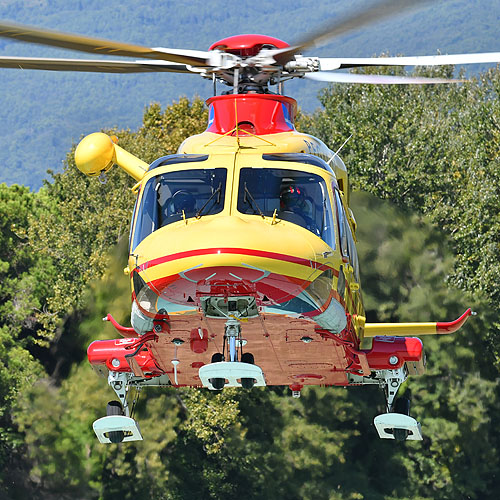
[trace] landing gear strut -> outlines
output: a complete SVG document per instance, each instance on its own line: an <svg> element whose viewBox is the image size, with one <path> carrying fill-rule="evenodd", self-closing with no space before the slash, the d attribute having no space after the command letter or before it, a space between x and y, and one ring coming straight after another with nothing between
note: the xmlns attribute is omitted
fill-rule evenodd
<svg viewBox="0 0 500 500"><path fill-rule="evenodd" d="M112 401L108 403L106 413L108 415L97 420L93 423L93 428L98 438L101 443L118 443L132 441L142 440L142 436L138 424L130 415L129 407L127 401L128 390L132 374L120 372L109 372L108 379L108 383L114 390L120 401Z"/></svg>
<svg viewBox="0 0 500 500"><path fill-rule="evenodd" d="M384 391L386 399L386 413L379 415L374 418L374 423L380 438L387 439L394 439L398 441L415 440L423 440L420 423L413 418L409 416L410 404L409 392L396 400L396 396L401 385L407 378L408 374L407 369L404 364L401 368L390 370L375 370L370 377L352 374L349 375L349 381L350 385L378 384Z"/></svg>
<svg viewBox="0 0 500 500"><path fill-rule="evenodd" d="M246 343L241 337L241 323L235 318L229 318L225 324L225 328L223 348L223 352L214 354L210 364L202 366L199 370L199 376L204 386L212 390L219 391L226 387L242 387L249 390L255 386L264 386L266 385L263 373L260 367L254 365L254 356L247 352L243 353L242 348ZM225 352L230 361L225 361Z"/></svg>
<svg viewBox="0 0 500 500"><path fill-rule="evenodd" d="M410 403L409 392L405 395L397 399L396 398L397 393L401 385L406 379L408 375L406 368L404 366L395 370L381 370L385 387L387 406L387 413L375 417L374 424L381 438L386 439L394 439L398 441L415 440L423 440L420 423L413 418L409 416L410 408Z"/></svg>

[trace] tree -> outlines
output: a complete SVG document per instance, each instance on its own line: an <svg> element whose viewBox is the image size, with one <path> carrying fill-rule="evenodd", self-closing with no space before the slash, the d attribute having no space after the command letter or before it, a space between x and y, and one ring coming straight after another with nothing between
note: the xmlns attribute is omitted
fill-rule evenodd
<svg viewBox="0 0 500 500"><path fill-rule="evenodd" d="M486 71L480 78L457 85L402 86L332 85L322 93L321 100L325 108L303 122L304 129L321 138L335 150L352 135L341 153L348 167L353 188L368 191L381 198L390 199L401 207L412 209L427 215L449 238L455 260L454 269L449 278L450 283L465 291L488 298L491 308L498 312L500 300L500 269L498 265L500 254L500 221L499 217L500 195L500 161L497 154L500 144L500 69ZM499 361L498 321L494 321L488 328L487 337ZM452 76L452 67L422 72L431 76ZM403 73L404 70L389 70L385 71Z"/></svg>
<svg viewBox="0 0 500 500"><path fill-rule="evenodd" d="M128 232L135 197L130 188L136 183L118 167L108 172L106 184L99 183L94 179L86 177L75 167L74 149L68 154L64 173L53 175L53 182L46 184L37 201L40 206L40 215L30 218L28 237L33 251L50 259L57 271L47 298L47 310L38 316L45 327L45 333L48 339L53 339L60 323L71 311L80 306L85 287L93 280L102 276L109 264L108 253ZM153 104L145 111L143 127L136 133L125 131L117 132L120 146L146 161L152 161L160 156L175 152L186 135L192 135L202 131L206 126L207 113L203 109L203 102L199 99L191 103L185 98L170 106L162 113L158 105Z"/></svg>
<svg viewBox="0 0 500 500"><path fill-rule="evenodd" d="M146 441L106 448L98 443L91 430L91 421L102 414L105 402L114 397L105 380L94 375L85 358L74 366L59 388L48 382L41 382L22 396L14 418L26 434L29 456L33 464L31 477L38 482L37 495L86 495L91 498L148 497L171 499L195 498L321 499L460 498L493 498L499 482L491 474L499 466L497 448L498 382L479 332L485 328L483 317L469 323L465 334L424 340L429 361L427 375L406 383L413 393L413 414L424 423L425 443L408 443L403 447L379 440L370 420L383 409L383 397L376 387L350 389L313 387L304 389L301 400L291 399L287 389L271 388L247 391L225 390L221 395L193 389L145 390L136 411ZM448 319L464 306L463 293L446 289L445 279L453 263L441 234L421 217L407 214L370 196L353 194L365 300L370 318L397 321ZM122 321L129 314L128 279L122 275L119 254L114 254L109 272L85 293L86 319L71 332L83 352L90 339L115 337L111 326L100 320L110 310ZM51 405L47 404L47 390L52 394Z"/></svg>
<svg viewBox="0 0 500 500"><path fill-rule="evenodd" d="M369 320L407 321L455 318L469 299L480 314L465 330L466 334L425 340L429 363L427 375L406 383L413 394L413 414L424 423L425 442L401 445L379 440L370 421L375 414L383 411L383 399L376 387L349 390L315 387L305 389L300 400L291 399L282 388L215 394L193 390L148 391L136 407L147 442L107 447L100 446L92 435L91 421L102 414L106 400L115 397L104 381L93 375L84 355L89 340L117 335L99 319L111 310L122 322L128 319L130 300L128 279L121 274L125 250L109 253L116 241L123 242L133 200L129 188L133 182L117 169L110 173L108 185L92 184L69 166L36 196L37 217L28 217L27 239L37 258L50 263L46 308L39 316L46 329L43 337L56 347L72 345L68 368L21 391L10 414L24 437L34 494L41 498L79 496L102 499L147 497L171 499L192 498L381 499L410 498L493 498L499 486L495 473L498 468L498 380L485 333L498 313L488 302L495 296L491 285L484 286L484 296L475 289L473 300L449 286L457 277L464 254L482 258L472 246L460 253L465 242L457 238L454 223L462 217L478 230L484 243L495 237L496 225L473 216L479 207L493 214L496 198L476 194L493 179L492 165L474 159L459 168L453 164L461 150L472 152L473 143L456 132L458 118L474 131L471 93L480 92L489 108L488 92L471 86L440 92L437 88L388 90L332 88L325 96L326 111L301 123L333 145L352 127L363 138L374 137L374 147L366 140L345 146L353 185L393 199L407 210L397 209L372 197L353 195L353 207L357 220L363 290ZM197 118L199 104L180 101L162 113L157 105L146 111L144 127L137 133L119 132L120 144L147 160L175 150L182 137L175 135L174 123L180 123L190 135L205 128ZM488 158L492 157L496 136L480 132L476 146ZM331 96L338 98L338 130L331 126ZM495 274L479 268L487 285ZM487 184L474 180L483 167ZM351 106L358 121L347 121ZM467 176L467 189L460 186L460 176ZM439 220L447 237L431 223ZM495 252L487 249L487 260Z"/></svg>
<svg viewBox="0 0 500 500"><path fill-rule="evenodd" d="M15 449L21 445L22 439L11 422L11 409L18 395L29 388L40 376L43 372L41 364L32 354L39 326L36 319L36 311L40 309L47 286L45 279L51 277L51 268L47 260L31 253L26 236L29 215L37 212L35 197L27 188L15 185L8 187L1 183L0 188L0 348L0 469L0 485L7 479L4 470L18 471L22 464L21 456L15 453Z"/></svg>

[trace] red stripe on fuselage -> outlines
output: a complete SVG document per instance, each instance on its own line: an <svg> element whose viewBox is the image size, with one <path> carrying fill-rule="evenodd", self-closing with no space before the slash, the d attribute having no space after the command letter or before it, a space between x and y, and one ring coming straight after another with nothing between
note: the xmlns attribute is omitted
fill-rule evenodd
<svg viewBox="0 0 500 500"><path fill-rule="evenodd" d="M246 255L266 258L284 261L309 267L312 269L323 271L331 269L336 277L338 277L338 270L330 266L314 261L284 254L250 249L238 248L212 248L208 249L197 249L164 256L144 263L134 270L140 272L146 269L171 261L197 256L220 254L231 254Z"/></svg>

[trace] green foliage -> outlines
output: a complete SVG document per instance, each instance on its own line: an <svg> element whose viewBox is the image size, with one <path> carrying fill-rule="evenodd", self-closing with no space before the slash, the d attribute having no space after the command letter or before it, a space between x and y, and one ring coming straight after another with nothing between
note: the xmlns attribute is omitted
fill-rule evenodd
<svg viewBox="0 0 500 500"><path fill-rule="evenodd" d="M413 394L413 413L424 425L425 442L400 444L379 440L371 423L374 414L383 411L383 395L375 388L305 388L299 400L290 398L287 389L226 390L221 394L189 389L175 390L145 389L136 411L146 441L115 446L101 446L92 434L91 421L104 413L105 401L114 397L105 380L95 375L84 359L58 387L44 379L22 395L15 413L15 420L26 435L25 441L32 466L30 477L38 497L71 495L98 499L133 498L183 499L187 498L228 499L381 499L492 498L499 484L492 474L498 467L498 381L481 334L490 318L481 316L470 321L462 334L425 340L428 359L428 373L407 383ZM369 196L353 193L353 204L357 209L359 249L363 267L365 300L369 316L395 320L441 320L453 318L464 304L463 293L445 289L445 278L453 262L440 233L422 218L402 212ZM120 321L126 321L129 312L128 279L120 273L124 256L123 248L110 259L111 266L102 281L96 281L82 297L87 319L72 329L72 338L83 351L90 340L115 336L113 329L99 319L111 310ZM404 282L393 275L396 271L404 277Z"/></svg>
<svg viewBox="0 0 500 500"><path fill-rule="evenodd" d="M134 198L129 189L134 182L115 167L105 186L78 173L69 155L66 169L35 195L24 188L0 186L1 261L0 380L0 457L3 467L3 489L10 498L171 499L381 499L495 498L500 484L495 474L500 466L498 377L487 332L497 318L495 271L486 267L493 262L498 229L495 167L498 138L496 94L498 73L490 73L480 82L453 88L333 88L324 94L325 111L314 117L301 116L301 126L323 137L334 150L352 131L356 133L343 152L354 186L395 201L400 208L365 194L353 193L352 204L358 223L357 236L367 317L373 321L422 321L454 319L469 303L478 313L459 334L425 339L428 363L427 375L410 379L405 386L413 395L413 413L423 424L425 441L401 444L379 440L371 423L374 414L384 411L382 394L374 387L352 389L309 387L297 401L283 389L226 390L220 394L188 389L145 389L136 409L145 441L114 446L101 446L92 434L91 422L103 414L107 400L115 396L104 380L93 373L84 356L89 341L117 336L111 326L100 319L109 312L126 324L130 310L130 284L121 271L125 263L126 234ZM120 145L147 161L175 151L185 136L203 131L206 121L202 102L183 99L163 111L155 104L146 109L143 126L138 132L118 131Z"/></svg>
<svg viewBox="0 0 500 500"><path fill-rule="evenodd" d="M372 193L379 197L390 199L400 206L426 214L449 238L455 260L454 269L449 278L450 282L462 289L488 298L491 306L497 310L500 302L500 268L498 264L500 253L500 222L498 208L500 204L500 166L498 155L500 144L500 70L489 70L478 79L460 85L402 86L335 85L323 92L321 99L325 107L302 125L310 132L320 137L335 150L352 134L352 138L343 149L342 156L349 168L352 186ZM497 334L499 326L497 322L488 327L490 340L498 354L500 348ZM450 68L425 73L433 75L450 76Z"/></svg>
<svg viewBox="0 0 500 500"><path fill-rule="evenodd" d="M42 257L32 254L27 241L25 231L30 214L37 213L35 197L27 188L14 185L9 187L1 183L0 188L0 349L0 468L4 468L5 464L9 459L10 450L19 443L20 439L11 424L10 410L19 393L29 388L43 373L40 363L34 358L28 349L32 347L37 327L36 312L41 306L43 296L46 291L44 279L50 276L50 267Z"/></svg>
<svg viewBox="0 0 500 500"><path fill-rule="evenodd" d="M195 75L179 75L168 73L134 75L1 69L0 148L0 182L27 184L36 190L40 187L48 169L61 170L65 154L74 140L82 134L116 126L138 128L144 106L160 99L163 107L181 95L208 97L212 95L212 82ZM321 0L240 2L236 8L221 0L191 0L180 8L175 3L150 0L109 0L105 3L97 0L2 0L0 4L0 19L57 30L152 47L167 47L206 50L216 40L242 33L261 33L274 36L293 44L325 23L332 23L344 15L362 10L372 0ZM434 2L411 13L334 39L330 44L309 50L308 55L327 57L368 57L385 51L406 55L435 54L438 49L446 53L488 52L498 50L497 14L499 10L499 0L483 0L479 3L455 0L450 2ZM56 48L44 47L0 39L0 55L35 57L86 57L82 54ZM296 80L286 85L288 91L308 113L318 107L317 93L324 83ZM290 23L291 18L300 20L300 24ZM219 85L219 93L227 87Z"/></svg>
<svg viewBox="0 0 500 500"><path fill-rule="evenodd" d="M393 206L366 195L354 193L353 204L359 223L358 235L367 314L370 321L425 321L451 319L461 313L467 305L479 312L455 336L423 337L427 358L427 371L424 376L412 378L405 384L412 394L412 412L422 423L424 434L424 445L408 443L393 456L407 484L395 489L394 498L490 498L497 480L490 474L498 465L499 436L495 429L496 416L499 410L498 392L499 384L493 356L483 335L496 316L486 300L478 301L456 289L445 287L445 280L453 264L444 236L426 220L411 214L404 214ZM471 468L474 474L463 473Z"/></svg>
<svg viewBox="0 0 500 500"><path fill-rule="evenodd" d="M72 151L68 156L64 172L53 175L53 183L47 183L37 194L24 187L0 185L0 224L2 230L0 240L0 414L0 444L7 451L0 453L0 466L13 453L14 447L23 443L11 421L11 408L18 395L32 386L33 382L43 376L42 362L53 377L60 376L62 364L68 365L85 357L86 343L95 338L95 325L87 334L84 327L76 329L72 323L86 317L93 299L86 290L90 283L101 278L112 262L124 262L123 252L119 257L110 254L110 249L121 241L125 242L135 198L130 189L135 182L117 167L111 171L106 185L85 177L76 169ZM87 429L89 421L84 419L75 428L63 419L51 418L52 426L45 426L42 414L55 415L61 410L61 395L49 380L32 397L43 404L31 414L32 400L25 401L22 414L30 418L16 420L21 431L27 428L47 431L41 433L42 439L26 440L34 466L34 478L44 484L46 476L52 478L51 484L61 488L67 484L78 487L78 478L70 479L75 460L64 458L59 464L56 458L46 467L38 461L52 456L49 450L56 440L56 435L74 432L80 434L80 426ZM162 112L155 104L146 110L145 121L148 125L137 133L119 132L120 145L149 162L159 156L175 152L184 136L174 132L174 124L178 121L183 124L182 134L193 134L203 131L207 120L202 101L182 99ZM128 283L122 295L128 301ZM47 393L53 396L53 404L47 400ZM150 122L153 115L157 123ZM82 375L82 385L87 376ZM82 344L75 346L75 339ZM65 437L63 443L71 443ZM39 360L32 355L37 352Z"/></svg>
<svg viewBox="0 0 500 500"><path fill-rule="evenodd" d="M459 304L462 294L456 290L447 288L445 282L448 271L453 264L453 259L448 249L443 234L418 215L396 211L393 206L365 193L353 192L351 204L355 211L355 216L364 222L357 232L357 249L363 256L361 263L361 272L363 283L368 285L369 294L365 293L364 302L369 322L393 322L397 320L414 321L429 321L433 318L442 318L451 309L451 304ZM452 314L457 315L464 310L456 309ZM387 224L386 220L392 220L392 224Z"/></svg>
<svg viewBox="0 0 500 500"><path fill-rule="evenodd" d="M192 102L186 98L182 98L168 107L163 113L159 104L152 104L146 111L144 115L143 126L139 132L139 142L146 144L154 144L158 151L162 151L162 154L175 153L182 142L186 138L204 131L208 118L208 111L203 102L200 98L196 98ZM151 157L152 162L158 155Z"/></svg>
<svg viewBox="0 0 500 500"><path fill-rule="evenodd" d="M32 249L52 262L57 271L47 295L47 310L39 315L49 339L53 337L61 320L81 305L82 294L87 284L103 275L109 264L108 251L127 235L135 197L130 188L136 183L118 167L107 173L107 184L101 184L94 179L85 177L75 166L73 151L68 155L64 173L53 175L53 183L47 183L37 198L39 206L39 216L30 218L28 235ZM129 131L117 132L120 145L140 158L150 162L161 156L175 152L186 135L200 133L206 126L206 113L203 109L203 102L198 99L191 103L186 99L181 99L162 112L158 105L153 104L146 111L144 117L145 125L136 134Z"/></svg>

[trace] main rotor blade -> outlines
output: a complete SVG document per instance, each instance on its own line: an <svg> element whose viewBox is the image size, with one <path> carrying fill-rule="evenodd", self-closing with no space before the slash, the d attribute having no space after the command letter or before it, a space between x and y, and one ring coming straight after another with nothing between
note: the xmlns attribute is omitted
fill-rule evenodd
<svg viewBox="0 0 500 500"><path fill-rule="evenodd" d="M321 70L325 71L358 67L375 66L426 66L451 65L500 62L500 52L493 52L491 53L459 54L451 55L418 56L402 57L343 58L319 58Z"/></svg>
<svg viewBox="0 0 500 500"><path fill-rule="evenodd" d="M0 22L0 37L8 38L20 41L58 47L78 51L118 56L135 57L160 60L195 66L208 66L209 52L158 48L151 48L130 44L99 39L73 34L64 33L4 22Z"/></svg>
<svg viewBox="0 0 500 500"><path fill-rule="evenodd" d="M459 83L465 80L422 77L411 77L388 75L356 74L352 73L332 72L319 71L321 72L308 73L304 75L305 78L313 80L340 83L380 84L431 84L454 83Z"/></svg>
<svg viewBox="0 0 500 500"><path fill-rule="evenodd" d="M191 72L187 66L182 64L170 63L163 61L119 61L97 60L73 59L37 58L5 57L0 57L0 68L11 68L33 70L68 71L93 72L106 73L134 73L157 72L166 72L189 73Z"/></svg>
<svg viewBox="0 0 500 500"><path fill-rule="evenodd" d="M319 46L334 38L359 29L370 24L383 20L404 12L421 4L429 2L431 0L382 0L377 2L363 11L348 15L336 23L327 25L320 29L288 48L272 51L271 53L278 64L283 65L290 61L296 53L300 53L305 49L314 46Z"/></svg>

